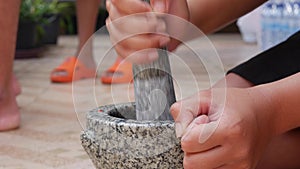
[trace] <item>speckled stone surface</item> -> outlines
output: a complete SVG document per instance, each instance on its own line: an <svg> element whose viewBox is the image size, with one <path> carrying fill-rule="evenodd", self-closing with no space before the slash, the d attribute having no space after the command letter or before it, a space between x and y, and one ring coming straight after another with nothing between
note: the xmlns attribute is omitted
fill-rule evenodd
<svg viewBox="0 0 300 169"><path fill-rule="evenodd" d="M131 103L124 104L104 106L87 113L87 127L81 136L82 145L92 160L95 166L100 169L125 168L151 168L155 169L160 168L183 168L183 153L180 146L180 141L176 138L174 126L174 122L170 121L139 121L135 120L135 106Z"/></svg>

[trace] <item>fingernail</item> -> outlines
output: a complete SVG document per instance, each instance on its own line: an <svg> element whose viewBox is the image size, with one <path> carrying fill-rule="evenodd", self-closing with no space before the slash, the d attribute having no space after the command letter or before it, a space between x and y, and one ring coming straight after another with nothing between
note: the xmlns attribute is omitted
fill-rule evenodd
<svg viewBox="0 0 300 169"><path fill-rule="evenodd" d="M155 50L151 51L148 53L148 59L149 61L153 61L157 60L159 56L158 55L157 51Z"/></svg>
<svg viewBox="0 0 300 169"><path fill-rule="evenodd" d="M161 38L159 41L160 48L161 47L165 46L169 43L170 39L168 38Z"/></svg>
<svg viewBox="0 0 300 169"><path fill-rule="evenodd" d="M207 115L202 115L198 117L193 121L198 125L203 124L205 123L208 123L209 121L209 119Z"/></svg>
<svg viewBox="0 0 300 169"><path fill-rule="evenodd" d="M183 133L183 129L181 123L175 123L175 127L176 137L178 138L182 137Z"/></svg>
<svg viewBox="0 0 300 169"><path fill-rule="evenodd" d="M165 12L165 5L163 1L154 1L154 11L157 12Z"/></svg>

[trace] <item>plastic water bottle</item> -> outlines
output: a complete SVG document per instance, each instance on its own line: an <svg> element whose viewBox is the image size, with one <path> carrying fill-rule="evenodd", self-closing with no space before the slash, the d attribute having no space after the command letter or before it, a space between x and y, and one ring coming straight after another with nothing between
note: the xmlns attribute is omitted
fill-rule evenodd
<svg viewBox="0 0 300 169"><path fill-rule="evenodd" d="M290 0L287 0L284 2L283 15L282 21L284 24L283 28L282 30L284 34L284 39L282 40L284 40L290 35L293 33L293 30L295 26L294 23L295 23L294 20L293 3L292 4Z"/></svg>
<svg viewBox="0 0 300 169"><path fill-rule="evenodd" d="M300 30L300 0L271 0L263 5L263 8L261 16L261 47L263 51L285 40L290 36L296 32Z"/></svg>
<svg viewBox="0 0 300 169"><path fill-rule="evenodd" d="M263 5L261 16L261 43L262 47L260 47L264 50L268 49L271 45L272 41L272 28L273 24L272 15L272 7L275 1L271 0L269 1Z"/></svg>
<svg viewBox="0 0 300 169"><path fill-rule="evenodd" d="M293 0L292 7L293 12L292 21L293 19L292 23L293 21L292 25L290 35L294 33L295 33L300 30L300 0L295 0L294 2Z"/></svg>
<svg viewBox="0 0 300 169"><path fill-rule="evenodd" d="M289 21L286 20L285 17L291 15L288 11L286 7L286 3L282 0L271 0L264 4L264 5L261 16L262 18L261 22L262 36L261 34L262 47L261 45L262 50L265 50L271 47L272 47L286 39L286 33L287 35L290 30L289 29Z"/></svg>
<svg viewBox="0 0 300 169"><path fill-rule="evenodd" d="M288 26L287 20L285 19L283 14L285 9L285 5L284 1L280 0L276 0L278 1L275 1L275 4L272 10L273 17L274 21L273 30L273 37L272 44L270 45L274 46L278 44L284 40L286 39L286 34L289 29Z"/></svg>

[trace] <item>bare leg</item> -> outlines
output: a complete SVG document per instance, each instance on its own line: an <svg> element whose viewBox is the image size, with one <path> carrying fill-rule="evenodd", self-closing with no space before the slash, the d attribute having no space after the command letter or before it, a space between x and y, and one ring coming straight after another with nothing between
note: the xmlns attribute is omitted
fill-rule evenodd
<svg viewBox="0 0 300 169"><path fill-rule="evenodd" d="M80 50L85 49L79 59L81 61L89 68L95 68L95 63L93 59L93 52L92 41L86 43L87 41L95 31L96 19L100 2L99 0L92 0L87 2L86 0L77 0L77 14L78 20L79 40L79 44L76 55L78 57ZM122 59L118 57L114 64L106 71L102 74L101 81L104 83L124 83L132 81L132 72L131 63L127 63L121 64L120 63ZM116 69L117 66L120 69ZM114 80L112 80L113 78L114 76Z"/></svg>
<svg viewBox="0 0 300 169"><path fill-rule="evenodd" d="M298 129L286 133L277 137L273 139L271 143L268 147L264 155L257 168L258 169L299 169L300 167L300 159L299 161L300 153L300 130Z"/></svg>
<svg viewBox="0 0 300 169"><path fill-rule="evenodd" d="M93 54L92 41L86 44L88 40L93 34L95 30L96 20L100 2L100 0L91 0L87 1L83 0L77 0L76 5L78 29L79 43L75 55L83 66L79 69L75 69L75 64L76 60L72 62L69 58L51 72L51 82L59 82L63 83L70 82L77 80L80 80L86 78L94 78L96 66L93 58ZM78 57L83 48L84 46L84 51L80 57ZM77 70L77 73L73 73Z"/></svg>
<svg viewBox="0 0 300 169"><path fill-rule="evenodd" d="M78 56L80 51L84 46L87 41L93 34L95 30L96 21L99 7L101 1L99 0L89 0L88 2L85 0L77 0L76 5L78 28L79 44L75 56ZM88 68L95 68L95 63L93 57L93 50L92 43L88 43L85 47L85 49L84 56L79 58Z"/></svg>
<svg viewBox="0 0 300 169"><path fill-rule="evenodd" d="M0 38L0 61L1 59L0 66L0 70L1 74L0 79L0 131L4 131L18 127L20 122L20 115L17 104L16 100L16 96L13 85L13 75L12 77L14 54L15 56L15 49L17 29L18 19L19 12L20 0L8 1L4 0L0 0L0 29L2 32Z"/></svg>
<svg viewBox="0 0 300 169"><path fill-rule="evenodd" d="M88 0L90 1L82 0L77 0L76 5L78 28L79 43L75 55L82 64L88 69L92 71L96 69L95 62L93 58L93 45L92 40L88 41L93 34L95 30L97 15L99 7L101 0ZM131 64L129 63L124 64L120 64L120 58L118 58L113 66L110 67L107 71L102 74L101 81L104 83L113 83L112 81L113 77L119 77L118 79L116 78L115 82L122 83L128 82L132 79L132 75ZM68 82L75 81L76 78L72 78L74 72L71 72L65 69L57 68L51 73L51 80L54 82L64 82L62 83ZM95 73L90 74L82 73L86 75L85 79L86 78L94 78ZM70 69L73 70L73 64L67 66L72 68ZM80 74L80 70L76 70L78 71L77 75ZM115 67L119 67L118 71ZM76 80L82 79L81 77Z"/></svg>
<svg viewBox="0 0 300 169"><path fill-rule="evenodd" d="M16 96L18 96L21 92L21 86L18 80L17 79L13 73L12 75L12 79L13 89Z"/></svg>

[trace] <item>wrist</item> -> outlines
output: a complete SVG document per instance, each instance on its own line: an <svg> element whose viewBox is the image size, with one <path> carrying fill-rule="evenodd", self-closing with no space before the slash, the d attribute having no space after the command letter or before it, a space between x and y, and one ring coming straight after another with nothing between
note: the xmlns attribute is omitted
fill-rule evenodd
<svg viewBox="0 0 300 169"><path fill-rule="evenodd" d="M252 92L261 96L255 98L259 99L256 101L262 106L261 110L266 109L264 110L268 110L264 112L268 117L268 119L264 119L272 123L272 129L274 130L274 134L277 135L282 134L290 130L300 127L300 115L299 111L300 109L299 98L300 92L299 88L300 80L300 73L296 73L298 74L293 75L281 80L274 82L262 85L251 88Z"/></svg>
<svg viewBox="0 0 300 169"><path fill-rule="evenodd" d="M269 89L261 87L262 86L257 86L246 89L247 91L248 89L249 94L253 101L252 103L253 103L252 107L255 109L253 110L256 115L258 126L260 131L264 131L267 132L263 134L266 136L269 136L270 138L280 134L280 132L278 129L277 117L276 116L278 112L277 111L276 104L273 99L272 93Z"/></svg>

